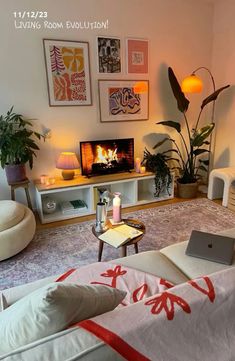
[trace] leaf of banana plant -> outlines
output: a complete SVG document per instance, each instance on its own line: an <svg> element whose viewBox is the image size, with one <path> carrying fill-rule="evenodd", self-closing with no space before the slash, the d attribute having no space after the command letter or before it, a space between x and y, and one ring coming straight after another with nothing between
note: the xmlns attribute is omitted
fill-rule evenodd
<svg viewBox="0 0 235 361"><path fill-rule="evenodd" d="M159 124L173 128L179 133L181 132L181 127L180 123L174 121L170 121L171 120L167 121L162 121L155 124Z"/></svg>
<svg viewBox="0 0 235 361"><path fill-rule="evenodd" d="M206 172L209 170L205 167L206 166L201 165L195 168L198 168L196 169L202 170Z"/></svg>
<svg viewBox="0 0 235 361"><path fill-rule="evenodd" d="M208 104L213 101L215 101L220 93L227 88L231 86L229 85L227 85L218 89L206 98L204 99L202 103L201 108L202 109Z"/></svg>
<svg viewBox="0 0 235 361"><path fill-rule="evenodd" d="M209 165L209 159L203 160L205 159L199 159L199 162L204 164L205 165Z"/></svg>
<svg viewBox="0 0 235 361"><path fill-rule="evenodd" d="M196 157L197 156L206 152L209 152L209 150L205 149L197 149L193 151L193 153Z"/></svg>
<svg viewBox="0 0 235 361"><path fill-rule="evenodd" d="M179 111L183 113L187 111L190 101L187 99L182 91L177 79L171 67L169 67L168 70L168 75L171 87L174 95L177 101L177 104Z"/></svg>
<svg viewBox="0 0 235 361"><path fill-rule="evenodd" d="M165 154L169 152L174 152L178 154L179 154L179 151L175 149L169 149L166 151L162 152L162 154Z"/></svg>
<svg viewBox="0 0 235 361"><path fill-rule="evenodd" d="M207 137L211 134L214 128L215 124L213 123L210 124L205 126L200 129L196 132L194 137L191 141L191 144L194 148L194 146L199 147L203 145L203 143Z"/></svg>
<svg viewBox="0 0 235 361"><path fill-rule="evenodd" d="M167 137L165 138L161 141L156 144L153 148L154 149L158 148L159 147L165 143L167 141L172 139L168 137Z"/></svg>

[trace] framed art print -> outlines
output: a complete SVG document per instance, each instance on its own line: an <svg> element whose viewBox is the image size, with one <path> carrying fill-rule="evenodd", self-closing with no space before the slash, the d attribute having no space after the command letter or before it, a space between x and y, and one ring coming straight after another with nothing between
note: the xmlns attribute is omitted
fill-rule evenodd
<svg viewBox="0 0 235 361"><path fill-rule="evenodd" d="M138 39L127 39L127 44L126 42L127 50L127 71L128 73L132 73L139 74L148 73L148 40Z"/></svg>
<svg viewBox="0 0 235 361"><path fill-rule="evenodd" d="M109 37L103 37L99 36L97 39L97 43L98 63L98 72L101 73L120 73L121 71L121 42L119 38Z"/></svg>
<svg viewBox="0 0 235 361"><path fill-rule="evenodd" d="M99 80L99 89L100 111L100 118L101 122L115 122L126 121L147 120L148 118L149 87L149 82L146 80Z"/></svg>
<svg viewBox="0 0 235 361"><path fill-rule="evenodd" d="M44 46L46 69L47 75L49 102L50 106L67 106L90 105L92 104L91 97L90 72L89 59L89 46L87 42L69 41L43 39Z"/></svg>

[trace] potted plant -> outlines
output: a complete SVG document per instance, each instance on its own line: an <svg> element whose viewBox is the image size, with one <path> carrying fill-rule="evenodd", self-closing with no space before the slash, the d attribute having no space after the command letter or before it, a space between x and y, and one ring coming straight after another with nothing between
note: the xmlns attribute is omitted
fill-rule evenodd
<svg viewBox="0 0 235 361"><path fill-rule="evenodd" d="M186 114L190 102L185 96L171 67L168 67L168 76L172 91L176 100L179 111L183 114L183 118L186 128L186 136L182 131L181 122L169 120L156 123L172 128L179 133L182 143L182 149L176 141L169 136L165 138L155 145L154 149L159 148L164 142L170 142L171 146L168 150L160 154L166 155L172 153L176 154L176 160L180 171L180 175L177 181L178 195L183 198L192 198L196 196L198 187L198 179L202 176L198 173L201 171L208 171L209 161L208 159L199 158L210 151L206 148L210 143L210 137L215 125L214 123L210 123L199 128L202 113L205 106L212 102L215 102L218 96L222 91L231 85L227 85L218 89L206 98L203 101L195 124L191 130L190 128L188 119Z"/></svg>
<svg viewBox="0 0 235 361"><path fill-rule="evenodd" d="M154 177L155 185L155 190L154 195L155 197L159 197L160 193L163 191L167 191L170 196L170 189L172 181L172 177L170 169L168 166L167 162L169 161L171 157L166 154L160 154L162 153L155 154L151 154L145 147L144 153L144 157L142 163L142 164L146 166L146 170L155 173L155 179Z"/></svg>
<svg viewBox="0 0 235 361"><path fill-rule="evenodd" d="M8 183L14 183L22 181L26 179L25 165L28 161L31 170L33 166L33 158L36 157L36 152L39 148L35 141L35 137L38 139L45 138L44 136L32 130L32 123L28 120L24 119L21 115L13 112L13 107L6 113L8 114L0 116L0 161L2 168L5 168Z"/></svg>

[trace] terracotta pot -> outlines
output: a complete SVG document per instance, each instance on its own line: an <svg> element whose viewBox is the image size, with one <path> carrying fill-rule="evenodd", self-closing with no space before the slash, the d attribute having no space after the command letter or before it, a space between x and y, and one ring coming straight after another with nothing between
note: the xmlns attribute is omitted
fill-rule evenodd
<svg viewBox="0 0 235 361"><path fill-rule="evenodd" d="M5 168L6 175L8 183L10 184L19 182L23 181L27 178L26 175L26 171L25 164L19 164L15 165L6 165Z"/></svg>
<svg viewBox="0 0 235 361"><path fill-rule="evenodd" d="M193 183L188 183L184 184L177 181L177 183L178 197L183 198L196 198L197 196L198 187L198 183L197 182Z"/></svg>

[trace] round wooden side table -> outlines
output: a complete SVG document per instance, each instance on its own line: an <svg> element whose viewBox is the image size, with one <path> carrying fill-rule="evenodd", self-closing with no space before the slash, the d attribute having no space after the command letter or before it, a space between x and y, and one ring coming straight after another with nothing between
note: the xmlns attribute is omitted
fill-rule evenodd
<svg viewBox="0 0 235 361"><path fill-rule="evenodd" d="M120 255L122 256L120 257L126 257L127 253L127 247L131 245L134 245L135 253L138 253L138 243L143 237L145 233L146 229L144 223L141 222L135 219L123 219L124 224L130 222L138 225L142 227L140 228L136 228L136 229L141 231L144 233L134 238L127 242L123 245L119 247L121 251ZM96 232L95 227L95 225L93 225L92 228L92 232L94 235L99 241L98 259L99 263L101 261L104 243L106 243L98 238L103 232ZM108 224L108 229L118 227L116 226L112 226L110 222Z"/></svg>

